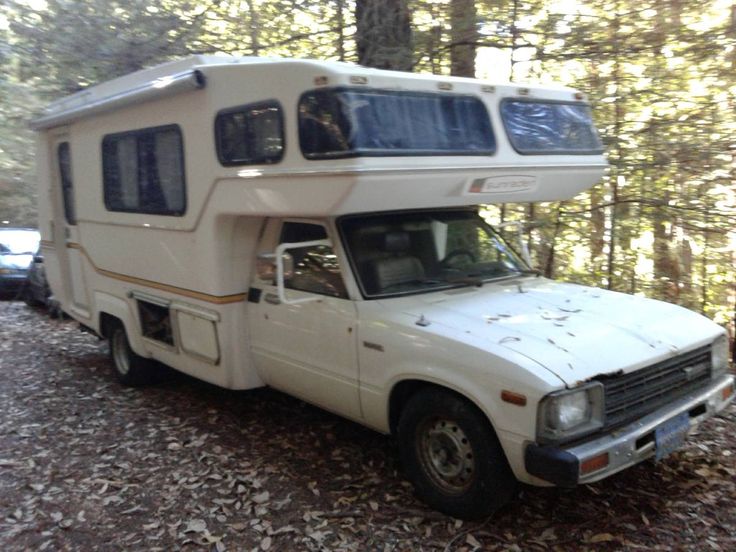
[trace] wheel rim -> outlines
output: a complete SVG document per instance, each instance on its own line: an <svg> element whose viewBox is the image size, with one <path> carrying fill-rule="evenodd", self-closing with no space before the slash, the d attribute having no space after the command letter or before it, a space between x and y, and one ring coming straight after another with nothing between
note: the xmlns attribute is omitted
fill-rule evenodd
<svg viewBox="0 0 736 552"><path fill-rule="evenodd" d="M451 494L461 494L469 489L476 474L475 456L468 437L459 425L454 421L446 419L432 419L420 426L418 433L418 443L420 460L425 471L433 482L445 492Z"/></svg>
<svg viewBox="0 0 736 552"><path fill-rule="evenodd" d="M127 375L130 369L130 359L128 353L127 338L123 330L116 330L113 334L111 341L112 354L116 370L122 375Z"/></svg>

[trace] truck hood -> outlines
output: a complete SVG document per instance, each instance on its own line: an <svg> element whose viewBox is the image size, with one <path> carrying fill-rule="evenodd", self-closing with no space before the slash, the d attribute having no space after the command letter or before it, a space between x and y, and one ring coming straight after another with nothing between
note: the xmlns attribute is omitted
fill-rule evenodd
<svg viewBox="0 0 736 552"><path fill-rule="evenodd" d="M397 308L429 325L427 329L443 334L443 329L461 331L494 344L493 349L497 352L499 346L523 355L549 370L570 386L602 374L625 373L709 343L721 333L720 327L704 317L684 308L658 301L579 285L559 283L542 278L518 278L489 284L481 288L466 288L444 292L406 297L386 302L386 307Z"/></svg>

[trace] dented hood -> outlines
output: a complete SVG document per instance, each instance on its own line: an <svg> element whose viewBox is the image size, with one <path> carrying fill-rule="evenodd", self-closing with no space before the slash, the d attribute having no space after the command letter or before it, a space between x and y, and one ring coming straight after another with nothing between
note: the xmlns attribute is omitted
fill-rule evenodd
<svg viewBox="0 0 736 552"><path fill-rule="evenodd" d="M444 328L462 331L489 342L489 349L498 352L500 347L522 354L554 373L568 385L572 386L598 375L632 371L710 342L721 333L720 327L706 318L684 308L655 300L571 284L560 283L541 278L518 278L484 286L402 298L394 305L406 313L429 322L428 330L439 332Z"/></svg>

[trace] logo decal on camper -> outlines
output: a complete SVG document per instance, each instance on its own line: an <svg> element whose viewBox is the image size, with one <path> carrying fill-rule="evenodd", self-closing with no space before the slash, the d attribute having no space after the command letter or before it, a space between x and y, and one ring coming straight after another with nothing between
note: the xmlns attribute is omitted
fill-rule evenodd
<svg viewBox="0 0 736 552"><path fill-rule="evenodd" d="M516 193L534 191L537 187L537 179L535 176L523 175L504 175L502 176L490 177L471 180L468 190L469 193Z"/></svg>

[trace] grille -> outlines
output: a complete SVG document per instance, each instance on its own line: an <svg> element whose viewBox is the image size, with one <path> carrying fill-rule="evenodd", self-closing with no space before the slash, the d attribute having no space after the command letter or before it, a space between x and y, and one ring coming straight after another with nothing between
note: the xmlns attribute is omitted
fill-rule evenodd
<svg viewBox="0 0 736 552"><path fill-rule="evenodd" d="M711 379L711 347L707 346L624 375L596 377L604 385L605 399L605 427L608 428L628 422L651 412L675 399L701 387Z"/></svg>

